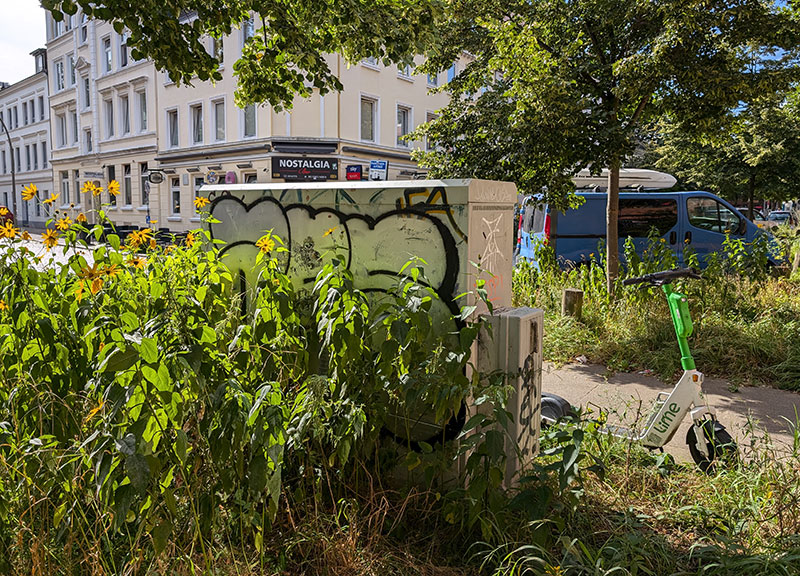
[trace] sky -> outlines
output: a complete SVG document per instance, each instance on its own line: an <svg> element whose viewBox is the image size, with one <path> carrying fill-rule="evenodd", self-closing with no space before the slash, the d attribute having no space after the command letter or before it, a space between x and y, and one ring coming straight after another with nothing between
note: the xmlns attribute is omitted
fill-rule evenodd
<svg viewBox="0 0 800 576"><path fill-rule="evenodd" d="M38 0L0 0L5 9L0 21L0 81L11 83L17 82L35 73L35 64L30 52L37 48L45 47L46 38L45 23L45 14Z"/></svg>

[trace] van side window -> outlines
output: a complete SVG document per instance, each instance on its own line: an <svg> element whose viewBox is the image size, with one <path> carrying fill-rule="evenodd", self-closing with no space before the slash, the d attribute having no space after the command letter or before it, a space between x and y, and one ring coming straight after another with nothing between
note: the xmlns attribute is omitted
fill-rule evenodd
<svg viewBox="0 0 800 576"><path fill-rule="evenodd" d="M525 208L522 230L527 233L542 233L544 229L545 210L540 206L527 205Z"/></svg>
<svg viewBox="0 0 800 576"><path fill-rule="evenodd" d="M735 233L739 228L741 222L739 217L729 209L712 198L697 197L687 199L687 208L689 221L691 225L701 229L715 232L723 234L728 233Z"/></svg>
<svg viewBox="0 0 800 576"><path fill-rule="evenodd" d="M619 203L618 232L620 238L633 237L647 237L654 227L660 236L666 235L678 222L677 200L671 199L655 198L651 199L641 198L620 198Z"/></svg>

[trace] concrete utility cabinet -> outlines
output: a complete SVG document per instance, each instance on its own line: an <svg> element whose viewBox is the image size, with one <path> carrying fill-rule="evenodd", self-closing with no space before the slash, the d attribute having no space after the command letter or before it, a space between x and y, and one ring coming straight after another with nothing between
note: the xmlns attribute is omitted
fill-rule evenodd
<svg viewBox="0 0 800 576"><path fill-rule="evenodd" d="M544 314L543 310L524 307L495 309L492 315L483 316L491 328L492 338L485 331L481 332L478 343L477 366L482 375L499 371L505 375L505 384L510 385L512 389L507 408L513 419L508 434L510 440L506 446L506 482L509 486L516 480L517 473L526 467L537 453L541 421L542 350Z"/></svg>
<svg viewBox="0 0 800 576"><path fill-rule="evenodd" d="M454 300L459 294L474 290L478 272L471 262L478 263L485 271L486 287L494 306L510 306L513 250L513 207L518 197L514 183L469 179L409 181L206 185L199 192L211 200L210 213L219 223L209 225L212 236L227 242L221 249L228 267L250 277L257 250L255 244L267 230L284 240L289 251L281 256L285 269L297 286L310 286L322 266L339 253L345 257L359 289L381 292L391 288L400 269L412 257L424 258L427 280L441 298L443 308L435 312L436 319L449 323L449 316L472 300Z"/></svg>

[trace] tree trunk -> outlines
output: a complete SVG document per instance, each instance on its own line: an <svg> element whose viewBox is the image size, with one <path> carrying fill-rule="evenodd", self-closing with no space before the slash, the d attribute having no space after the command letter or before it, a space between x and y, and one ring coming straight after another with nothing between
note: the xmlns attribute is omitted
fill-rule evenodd
<svg viewBox="0 0 800 576"><path fill-rule="evenodd" d="M607 286L609 297L613 299L615 283L618 276L619 268L618 239L619 190L619 183L620 161L618 157L609 164L608 180L607 223L606 246Z"/></svg>
<svg viewBox="0 0 800 576"><path fill-rule="evenodd" d="M748 184L748 217L751 221L754 220L754 196L756 185L756 178L755 169L750 171L750 176Z"/></svg>

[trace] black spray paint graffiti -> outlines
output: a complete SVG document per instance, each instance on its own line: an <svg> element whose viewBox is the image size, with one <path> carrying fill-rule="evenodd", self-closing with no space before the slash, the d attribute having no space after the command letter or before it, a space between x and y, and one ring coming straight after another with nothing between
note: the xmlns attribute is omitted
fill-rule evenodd
<svg viewBox="0 0 800 576"><path fill-rule="evenodd" d="M431 286L440 298L444 308L434 315L452 327L450 316L459 312L455 300L459 271L459 244L465 243L466 237L457 225L443 190L410 189L403 192L403 199L389 205L392 209L379 213L387 204L377 204L377 192L367 205L374 215L365 215L351 197L346 198L343 207L337 190L335 205L313 206L311 202L322 200L319 193L312 199L308 197L304 201L287 203L295 190L281 192L278 200L267 192L250 202L231 193L211 194L210 214L217 222L210 225L211 237L227 242L221 250L231 268L243 270L248 273L253 263L257 240L268 230L285 241L288 251L281 256L283 269L299 285L305 285L313 281L320 269L337 254L343 255L360 289L370 292L386 292L396 280L398 272L409 258L416 256L426 259L426 275ZM413 198L424 194L425 201L414 204ZM436 212L445 215L447 222L437 217ZM292 200L302 200L302 190Z"/></svg>

